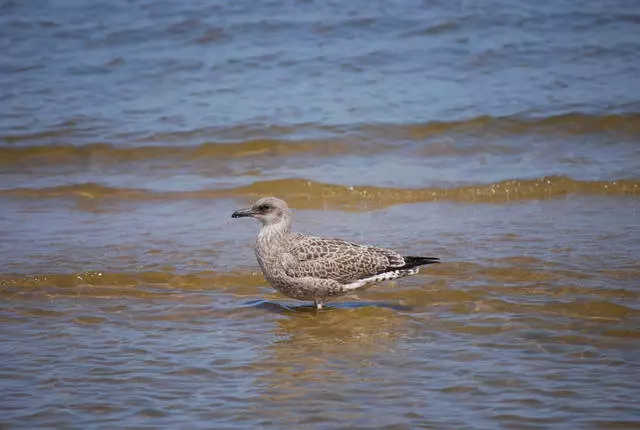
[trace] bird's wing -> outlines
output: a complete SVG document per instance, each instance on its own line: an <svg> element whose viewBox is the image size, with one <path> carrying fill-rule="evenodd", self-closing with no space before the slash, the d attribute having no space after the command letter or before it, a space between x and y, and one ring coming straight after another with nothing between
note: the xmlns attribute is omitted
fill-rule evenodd
<svg viewBox="0 0 640 430"><path fill-rule="evenodd" d="M342 283L347 283L382 273L386 271L401 267L406 263L401 255L386 249L356 244L337 239L329 239L314 237L300 236L289 251L292 257L286 268L287 275L294 277L312 277L335 280Z"/></svg>

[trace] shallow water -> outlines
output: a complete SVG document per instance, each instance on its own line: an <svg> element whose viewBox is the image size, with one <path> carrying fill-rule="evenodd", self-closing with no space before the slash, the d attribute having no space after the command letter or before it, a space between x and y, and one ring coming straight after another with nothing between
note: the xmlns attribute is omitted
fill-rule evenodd
<svg viewBox="0 0 640 430"><path fill-rule="evenodd" d="M4 428L379 428L496 429L639 428L640 332L640 125L638 11L634 1L569 2L509 2L471 3L402 1L389 3L249 2L6 2L0 3L0 358L0 426ZM251 250L257 226L250 221L229 219L232 211L263 195L279 195L294 207L296 230L395 248L407 254L437 256L444 262L412 276L335 301L322 313L275 293L263 280Z"/></svg>

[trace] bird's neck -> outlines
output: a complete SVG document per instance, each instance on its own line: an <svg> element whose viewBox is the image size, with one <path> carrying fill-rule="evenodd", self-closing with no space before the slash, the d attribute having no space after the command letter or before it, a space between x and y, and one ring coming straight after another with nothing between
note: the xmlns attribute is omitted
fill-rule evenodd
<svg viewBox="0 0 640 430"><path fill-rule="evenodd" d="M260 247L271 246L276 245L281 242L286 240L287 235L290 233L290 224L284 222L276 223L275 224L263 225L258 235L258 240L257 245Z"/></svg>

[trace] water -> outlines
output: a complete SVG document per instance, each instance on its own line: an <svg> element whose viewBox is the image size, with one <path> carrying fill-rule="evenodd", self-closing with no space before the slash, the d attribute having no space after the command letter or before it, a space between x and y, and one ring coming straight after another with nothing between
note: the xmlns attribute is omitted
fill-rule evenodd
<svg viewBox="0 0 640 430"><path fill-rule="evenodd" d="M4 428L377 428L496 429L639 428L640 209L640 43L637 36L640 15L635 1L491 2L275 2L13 2L0 2L0 368L0 425ZM263 280L251 251L256 226L245 220L230 220L230 213L262 195L277 195L292 204L297 230L390 247L408 254L438 256L445 262L404 279L344 298L320 313L275 293Z"/></svg>

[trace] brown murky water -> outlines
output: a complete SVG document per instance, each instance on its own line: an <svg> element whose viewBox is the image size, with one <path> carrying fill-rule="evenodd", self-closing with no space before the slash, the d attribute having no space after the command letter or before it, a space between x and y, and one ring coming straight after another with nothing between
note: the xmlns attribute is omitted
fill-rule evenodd
<svg viewBox="0 0 640 430"><path fill-rule="evenodd" d="M5 2L0 7L0 39L5 57L0 63L0 428L234 428L635 429L640 427L640 128L638 13L634 3L619 0L606 5L591 1L538 5L521 2L494 2L488 15L486 5L398 2L382 7L360 2L341 4L120 2L60 5ZM229 218L232 211L265 194L284 198L294 207L296 230L390 247L409 254L437 256L444 262L413 276L334 301L322 313L278 295L264 282L251 251L257 225Z"/></svg>

